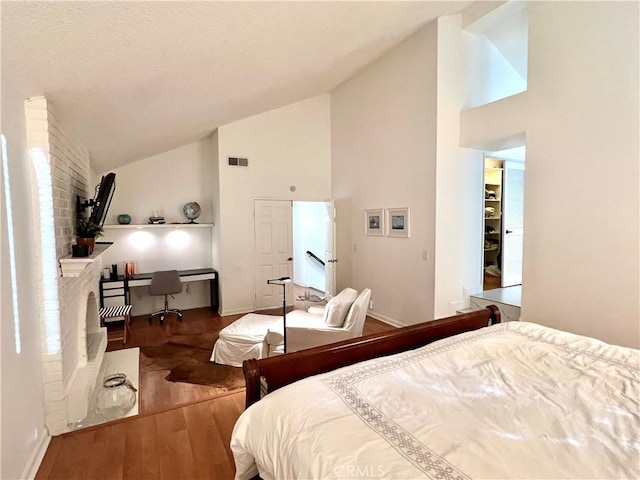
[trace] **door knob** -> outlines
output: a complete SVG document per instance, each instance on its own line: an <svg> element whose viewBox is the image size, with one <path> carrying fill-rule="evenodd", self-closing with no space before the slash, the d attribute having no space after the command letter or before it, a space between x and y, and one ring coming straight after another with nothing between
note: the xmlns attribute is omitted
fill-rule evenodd
<svg viewBox="0 0 640 480"><path fill-rule="evenodd" d="M513 231L511 230L506 230L505 233L508 234L513 233Z"/></svg>
<svg viewBox="0 0 640 480"><path fill-rule="evenodd" d="M292 261L293 259L293 257L290 257L286 260L288 261Z"/></svg>

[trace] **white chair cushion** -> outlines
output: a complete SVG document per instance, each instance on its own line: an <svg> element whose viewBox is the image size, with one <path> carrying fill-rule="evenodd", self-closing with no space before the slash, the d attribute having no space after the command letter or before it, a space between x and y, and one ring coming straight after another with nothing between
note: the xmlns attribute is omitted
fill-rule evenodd
<svg viewBox="0 0 640 480"><path fill-rule="evenodd" d="M307 310L308 313L316 315L324 315L324 313L326 305L311 305Z"/></svg>
<svg viewBox="0 0 640 480"><path fill-rule="evenodd" d="M336 327L340 327L344 322L344 316L341 316L342 308L342 302L338 296L331 298L328 302L324 311L323 319L325 324L329 326Z"/></svg>
<svg viewBox="0 0 640 480"><path fill-rule="evenodd" d="M340 292L337 296L341 301L340 311L340 315L341 321L339 326L343 327L348 313L352 305L358 296L358 292L354 289L347 287Z"/></svg>
<svg viewBox="0 0 640 480"><path fill-rule="evenodd" d="M334 327L342 327L348 312L351 306L359 294L356 290L347 287L341 291L338 295L329 300L324 313L325 324Z"/></svg>

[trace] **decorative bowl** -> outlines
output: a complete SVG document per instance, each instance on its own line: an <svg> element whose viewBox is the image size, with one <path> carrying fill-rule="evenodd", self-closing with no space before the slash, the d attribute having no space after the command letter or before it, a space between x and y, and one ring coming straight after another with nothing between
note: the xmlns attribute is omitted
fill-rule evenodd
<svg viewBox="0 0 640 480"><path fill-rule="evenodd" d="M130 224L132 219L130 215L128 214L121 214L117 216L117 220L119 224L124 224L122 225L129 224Z"/></svg>

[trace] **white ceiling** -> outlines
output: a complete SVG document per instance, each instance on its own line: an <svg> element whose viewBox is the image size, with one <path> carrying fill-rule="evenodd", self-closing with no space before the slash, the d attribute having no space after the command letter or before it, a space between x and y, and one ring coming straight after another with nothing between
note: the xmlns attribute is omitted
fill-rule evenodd
<svg viewBox="0 0 640 480"><path fill-rule="evenodd" d="M406 37L438 16L457 12L471 2L313 2L124 2L100 1L12 2L2 1L2 82L8 81L27 97L44 95L56 105L61 120L91 153L93 167L99 173L203 138L220 125L329 91Z"/></svg>

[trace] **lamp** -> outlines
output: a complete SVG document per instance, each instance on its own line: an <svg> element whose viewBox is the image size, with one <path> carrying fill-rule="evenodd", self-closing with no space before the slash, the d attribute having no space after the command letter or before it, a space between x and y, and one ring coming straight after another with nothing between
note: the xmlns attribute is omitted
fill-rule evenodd
<svg viewBox="0 0 640 480"><path fill-rule="evenodd" d="M274 285L282 285L283 289L283 324L284 330L283 328L284 353L286 353L286 344L287 346L286 338L286 284L292 281L290 277L286 276L275 279L271 279L267 280L267 284Z"/></svg>

